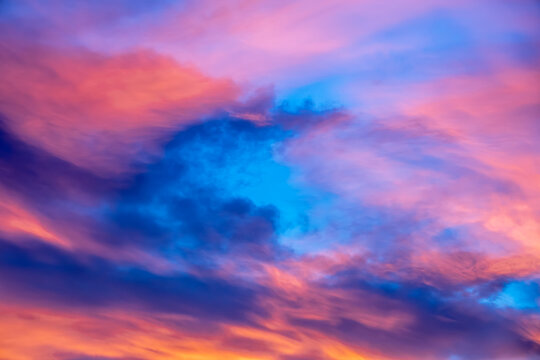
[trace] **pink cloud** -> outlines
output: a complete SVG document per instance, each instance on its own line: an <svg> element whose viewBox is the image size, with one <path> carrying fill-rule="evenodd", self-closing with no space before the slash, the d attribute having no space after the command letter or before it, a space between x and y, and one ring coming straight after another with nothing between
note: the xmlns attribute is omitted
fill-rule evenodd
<svg viewBox="0 0 540 360"><path fill-rule="evenodd" d="M376 207L384 211L409 214L417 223L430 222L413 230L403 246L410 247L421 254L429 248L439 252L441 245L432 239L447 228L460 228L469 235L457 247L462 250L473 251L499 256L506 253L518 256L527 254L536 258L540 257L540 249L536 240L540 237L540 190L537 170L540 166L540 150L536 140L539 129L537 125L539 90L536 80L538 72L512 68L492 74L438 80L410 87L401 100L388 105L397 115L380 119L362 120L356 115L343 122L330 120L307 131L305 135L290 142L285 155L293 163L303 169L297 179L300 183L311 183L337 194L346 202Z"/></svg>
<svg viewBox="0 0 540 360"><path fill-rule="evenodd" d="M228 80L210 78L191 68L181 66L170 58L146 51L142 51L116 56L106 56L83 50L56 50L39 46L27 48L12 44L10 51L5 52L0 63L3 80L0 86L0 95L4 100L0 106L0 110L7 120L7 125L21 138L79 166L101 172L113 172L123 171L133 155L142 150L150 151L152 142L169 132L194 123L235 102L239 92L238 87Z"/></svg>

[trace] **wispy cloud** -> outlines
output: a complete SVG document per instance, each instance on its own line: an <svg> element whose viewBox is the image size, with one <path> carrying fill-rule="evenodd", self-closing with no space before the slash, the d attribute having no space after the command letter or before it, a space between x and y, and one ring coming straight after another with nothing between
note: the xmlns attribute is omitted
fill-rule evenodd
<svg viewBox="0 0 540 360"><path fill-rule="evenodd" d="M0 357L8 359L225 359L290 360L311 359L533 359L540 356L540 145L539 30L540 9L535 1L397 1L384 6L374 1L231 1L132 1L75 3L55 0L0 3L0 318Z"/></svg>

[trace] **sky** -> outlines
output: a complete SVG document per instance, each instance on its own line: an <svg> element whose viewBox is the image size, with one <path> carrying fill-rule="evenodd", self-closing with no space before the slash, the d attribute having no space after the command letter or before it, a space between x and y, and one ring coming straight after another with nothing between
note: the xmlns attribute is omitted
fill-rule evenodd
<svg viewBox="0 0 540 360"><path fill-rule="evenodd" d="M332 0L118 0L112 1L2 0L0 12L0 360L540 360L540 2L533 0Z"/></svg>

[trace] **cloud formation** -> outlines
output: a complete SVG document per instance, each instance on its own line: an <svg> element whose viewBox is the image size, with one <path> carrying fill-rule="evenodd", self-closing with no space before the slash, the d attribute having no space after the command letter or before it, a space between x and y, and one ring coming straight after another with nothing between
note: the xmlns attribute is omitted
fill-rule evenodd
<svg viewBox="0 0 540 360"><path fill-rule="evenodd" d="M186 359L275 360L412 359L540 359L540 166L539 7L535 1L396 1L389 10L374 1L232 1L155 1L81 2L28 0L0 2L0 323L0 359L111 360Z"/></svg>

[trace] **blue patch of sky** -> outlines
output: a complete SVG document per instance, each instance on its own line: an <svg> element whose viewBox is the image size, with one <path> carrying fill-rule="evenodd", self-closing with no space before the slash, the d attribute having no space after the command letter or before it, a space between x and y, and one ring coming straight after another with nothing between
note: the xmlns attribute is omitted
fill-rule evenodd
<svg viewBox="0 0 540 360"><path fill-rule="evenodd" d="M258 128L254 125L246 125L245 129L228 122L215 123L210 133L194 138L186 143L172 154L167 155L180 158L186 165L187 177L204 186L208 186L215 189L227 198L244 198L248 199L258 206L274 205L279 211L279 222L281 231L300 226L306 226L306 213L310 208L313 194L309 190L294 184L293 179L292 168L278 159L280 143L290 135L278 128Z"/></svg>
<svg viewBox="0 0 540 360"><path fill-rule="evenodd" d="M484 299L480 302L484 303L491 304L499 308L508 308L527 311L540 312L540 284L536 281L513 281L508 283L496 294L487 299Z"/></svg>

